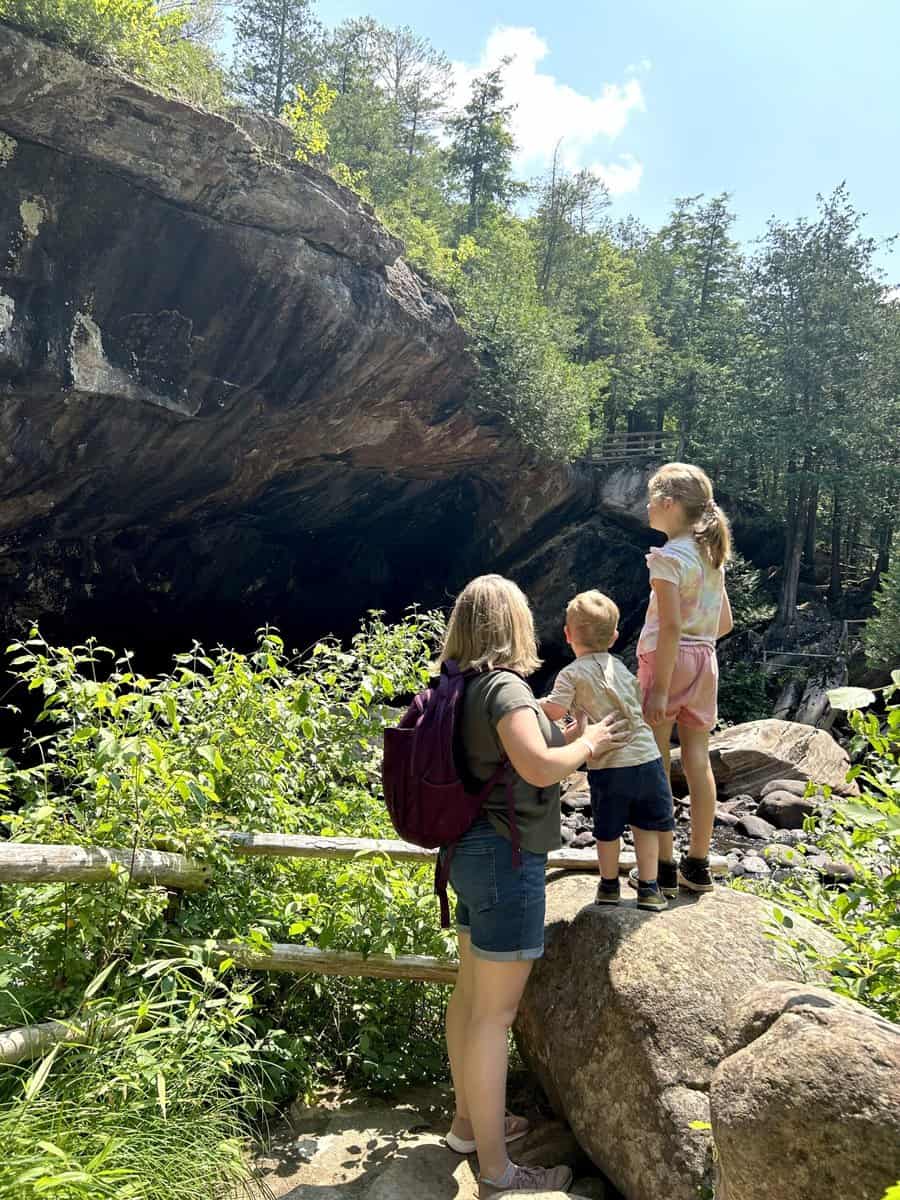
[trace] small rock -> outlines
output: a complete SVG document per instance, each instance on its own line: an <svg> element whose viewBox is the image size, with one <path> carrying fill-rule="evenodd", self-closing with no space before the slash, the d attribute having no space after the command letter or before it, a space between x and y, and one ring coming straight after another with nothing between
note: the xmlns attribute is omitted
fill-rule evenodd
<svg viewBox="0 0 900 1200"><path fill-rule="evenodd" d="M802 830L796 829L779 829L772 836L772 842L778 844L792 847L806 843L806 835Z"/></svg>
<svg viewBox="0 0 900 1200"><path fill-rule="evenodd" d="M591 832L585 830L574 837L571 843L572 848L579 849L586 848L595 844L596 840Z"/></svg>
<svg viewBox="0 0 900 1200"><path fill-rule="evenodd" d="M742 865L746 874L758 876L769 876L769 867L764 859L758 855L746 855L742 861Z"/></svg>
<svg viewBox="0 0 900 1200"><path fill-rule="evenodd" d="M714 825L720 827L726 827L733 828L738 824L739 818L737 814L725 810L717 809L714 820Z"/></svg>
<svg viewBox="0 0 900 1200"><path fill-rule="evenodd" d="M770 840L775 831L775 826L757 816L742 816L736 826L736 831L750 838Z"/></svg>
<svg viewBox="0 0 900 1200"><path fill-rule="evenodd" d="M790 779L782 780L769 780L762 788L760 794L763 799L773 792L781 791L801 797L805 795L807 784L805 780Z"/></svg>
<svg viewBox="0 0 900 1200"><path fill-rule="evenodd" d="M561 840L564 846L571 846L572 843L576 835L573 829L565 823L562 823L560 832Z"/></svg>
<svg viewBox="0 0 900 1200"><path fill-rule="evenodd" d="M737 860L729 864L729 870L733 878L740 878L747 874L747 872L742 860Z"/></svg>
<svg viewBox="0 0 900 1200"><path fill-rule="evenodd" d="M796 872L790 868L781 867L773 870L771 877L772 881L776 883L784 882L794 876Z"/></svg>
<svg viewBox="0 0 900 1200"><path fill-rule="evenodd" d="M791 867L802 866L804 862L804 855L798 849L776 843L772 843L763 849L763 857L768 864L773 867Z"/></svg>
<svg viewBox="0 0 900 1200"><path fill-rule="evenodd" d="M757 806L757 802L753 796L747 795L739 795L727 800L718 802L717 809L719 811L735 813L740 816L748 813L755 812Z"/></svg>
<svg viewBox="0 0 900 1200"><path fill-rule="evenodd" d="M854 867L849 864L824 858L820 859L814 859L816 869L823 883L830 885L849 885L855 882L858 876Z"/></svg>
<svg viewBox="0 0 900 1200"><path fill-rule="evenodd" d="M773 790L761 801L757 811L758 816L780 829L801 829L806 818L816 814L822 799L814 796L808 797L800 797L784 791Z"/></svg>

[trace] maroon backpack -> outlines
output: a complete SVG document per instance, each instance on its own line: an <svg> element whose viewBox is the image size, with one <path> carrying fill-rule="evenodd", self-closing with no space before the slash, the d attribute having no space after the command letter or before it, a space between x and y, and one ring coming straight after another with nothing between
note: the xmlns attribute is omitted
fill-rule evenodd
<svg viewBox="0 0 900 1200"><path fill-rule="evenodd" d="M511 769L505 758L486 784L463 778L460 768L462 753L459 727L466 684L480 673L474 670L460 671L455 661L443 662L437 683L416 695L397 727L385 730L382 778L385 801L394 827L402 839L425 848L444 848L447 852L439 856L435 874L435 891L440 901L442 928L449 925L447 890L452 854L458 841L474 823L493 788L506 776L506 797L514 864L518 867L521 860L519 834L515 819Z"/></svg>

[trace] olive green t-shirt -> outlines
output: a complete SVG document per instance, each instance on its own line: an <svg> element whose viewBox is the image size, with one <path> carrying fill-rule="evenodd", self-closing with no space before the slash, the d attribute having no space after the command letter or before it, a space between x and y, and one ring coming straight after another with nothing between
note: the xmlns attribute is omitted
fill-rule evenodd
<svg viewBox="0 0 900 1200"><path fill-rule="evenodd" d="M476 780L487 781L496 770L505 756L496 731L497 724L506 715L520 708L528 708L535 712L542 733L548 746L565 745L565 737L560 729L549 721L540 708L529 685L513 672L493 671L472 680L467 686L464 700L461 730L462 744L468 768ZM558 784L542 789L527 783L509 766L513 781L514 808L522 848L534 853L544 853L560 847L560 790ZM485 813L497 831L507 838L511 837L507 813L505 781L493 789L484 806Z"/></svg>

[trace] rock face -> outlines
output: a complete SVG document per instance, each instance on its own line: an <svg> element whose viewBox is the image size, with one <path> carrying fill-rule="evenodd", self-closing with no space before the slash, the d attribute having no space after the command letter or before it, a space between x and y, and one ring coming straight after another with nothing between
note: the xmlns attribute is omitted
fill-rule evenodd
<svg viewBox="0 0 900 1200"><path fill-rule="evenodd" d="M692 1122L709 1123L709 1081L730 1043L727 1011L753 984L785 976L789 969L777 959L765 929L771 907L760 898L722 889L697 900L680 899L664 914L642 914L628 899L618 908L592 906L596 878L581 876L548 880L546 954L532 972L514 1029L520 1049L558 1111L566 1117L581 1145L627 1200L694 1200L712 1181L712 1144L707 1128L692 1128ZM804 934L829 949L835 945L828 936L802 921Z"/></svg>
<svg viewBox="0 0 900 1200"><path fill-rule="evenodd" d="M638 606L646 591L643 556L650 535L637 532L642 472L535 467L501 426L464 408L472 367L450 305L403 263L401 247L357 197L314 169L285 161L278 136L241 118L247 129L149 91L112 70L93 67L0 23L0 430L5 458L0 495L0 594L7 631L36 616L68 636L101 630L108 641L172 643L246 635L266 619L298 636L351 629L366 608L442 602L472 573L498 568L533 586L542 632L558 632L570 592L595 583L615 589L625 611Z"/></svg>
<svg viewBox="0 0 900 1200"><path fill-rule="evenodd" d="M729 798L745 793L758 796L771 780L811 781L828 787L841 794L857 794L856 783L847 783L846 775L850 765L847 754L828 732L781 720L761 720L735 726L711 737L710 758L720 797ZM676 791L687 787L681 766L680 750L672 754L672 784Z"/></svg>
<svg viewBox="0 0 900 1200"><path fill-rule="evenodd" d="M900 1028L872 1014L869 1010L817 988L775 983L754 989L737 1003L730 1017L730 1053L714 1072L710 1095L713 1130L719 1156L721 1200L769 1200L773 1197L790 1197L794 1200L832 1200L843 1195L858 1200L881 1200L888 1187L900 1180Z"/></svg>

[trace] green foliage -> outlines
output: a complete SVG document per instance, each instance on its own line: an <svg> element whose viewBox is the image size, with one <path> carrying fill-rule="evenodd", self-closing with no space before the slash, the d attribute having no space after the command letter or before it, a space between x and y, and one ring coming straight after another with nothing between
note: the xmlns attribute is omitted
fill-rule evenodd
<svg viewBox="0 0 900 1200"><path fill-rule="evenodd" d="M234 18L235 63L232 79L234 90L248 102L273 117L279 116L297 86L316 77L321 56L321 28L314 16L312 0L238 0Z"/></svg>
<svg viewBox="0 0 900 1200"><path fill-rule="evenodd" d="M750 564L738 553L734 553L726 568L726 583L736 629L744 629L767 622L774 616L776 605L764 589L761 571Z"/></svg>
<svg viewBox="0 0 900 1200"><path fill-rule="evenodd" d="M140 965L160 956L160 946L209 938L238 939L263 948L275 940L369 952L445 954L449 944L436 919L430 868L373 860L336 864L316 860L238 859L218 833L230 829L334 835L390 836L391 828L379 790L379 737L396 699L422 686L440 629L435 617L419 614L391 627L373 615L348 648L324 640L299 659L290 659L276 633L262 630L256 650L247 655L222 649L208 655L199 646L177 657L173 673L151 680L135 670L131 661L93 644L72 649L48 646L37 634L14 646L14 668L22 684L43 699L42 732L25 746L29 767L2 760L0 803L15 840L120 847L155 847L189 854L208 863L215 885L174 905L163 888L131 886L127 870L105 885L0 888L0 1025L71 1016L91 978L114 960ZM285 980L261 979L250 1015L268 1100L310 1089L321 1075L340 1073L382 1086L436 1074L442 1067L438 989L370 981ZM130 985L108 983L104 995L128 998Z"/></svg>
<svg viewBox="0 0 900 1200"><path fill-rule="evenodd" d="M465 208L464 231L470 234L482 225L497 205L504 209L521 189L512 181L512 160L515 144L509 129L509 119L513 108L503 103L504 87L502 76L504 63L474 80L470 98L462 112L447 121L447 130L451 143L447 164L449 177L457 193L462 197Z"/></svg>
<svg viewBox="0 0 900 1200"><path fill-rule="evenodd" d="M721 725L729 725L770 718L772 710L772 698L769 691L770 678L758 663L735 662L722 669L719 681L718 701Z"/></svg>
<svg viewBox="0 0 900 1200"><path fill-rule="evenodd" d="M866 623L864 637L866 656L871 665L886 666L900 660L900 539L896 539L889 568L882 576L879 587L874 597L875 612Z"/></svg>
<svg viewBox="0 0 900 1200"><path fill-rule="evenodd" d="M328 149L328 134L324 120L334 104L336 93L323 82L319 82L312 94L307 94L300 84L296 85L296 99L283 109L282 118L291 128L295 141L295 160L302 162L323 156Z"/></svg>
<svg viewBox="0 0 900 1200"><path fill-rule="evenodd" d="M861 784L861 796L850 801L831 797L832 811L827 816L806 822L811 837L830 858L850 864L856 870L856 882L839 892L799 875L765 889L777 902L775 935L783 950L802 968L826 973L832 990L861 1002L891 1020L900 1020L900 704L889 703L900 686L900 672L894 671L894 683L883 691L888 702L884 720L872 712L852 711L849 718L854 732L852 752L869 751L864 763L851 769L850 776ZM790 914L799 913L829 931L841 945L835 955L823 954L797 933ZM836 703L850 702L850 697L835 696Z"/></svg>
<svg viewBox="0 0 900 1200"><path fill-rule="evenodd" d="M476 251L466 263L456 294L461 310L461 317L479 353L482 365L477 386L477 401L486 411L501 413L524 441L549 460L574 457L586 445L589 433L589 406L593 374L591 369L571 363L565 351L570 332L565 323L541 303L536 280L533 248L519 221L497 216L479 232Z"/></svg>
<svg viewBox="0 0 900 1200"><path fill-rule="evenodd" d="M247 985L230 985L190 958L171 958L128 969L114 962L114 971L93 981L73 1019L90 1030L87 1046L56 1047L30 1070L0 1068L0 1199L31 1200L48 1196L71 1200L199 1200L250 1184L246 1152L249 1130L242 1108L262 1096L261 1076L255 1071L256 1037L248 1020L254 996Z"/></svg>

